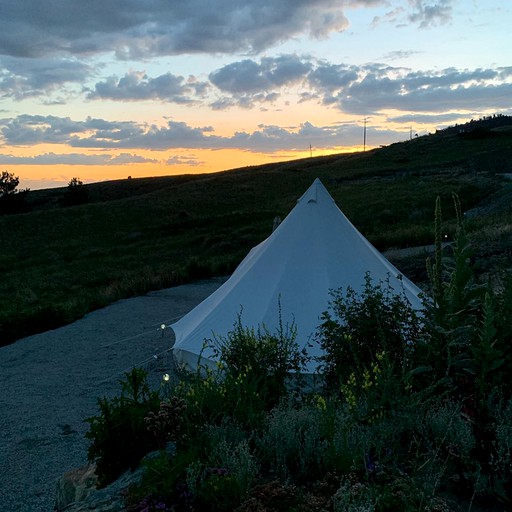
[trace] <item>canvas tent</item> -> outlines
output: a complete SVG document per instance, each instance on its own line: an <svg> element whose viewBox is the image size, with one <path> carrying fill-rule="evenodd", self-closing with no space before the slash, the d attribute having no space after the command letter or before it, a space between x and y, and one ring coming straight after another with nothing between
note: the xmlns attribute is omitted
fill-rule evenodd
<svg viewBox="0 0 512 512"><path fill-rule="evenodd" d="M191 369L195 369L205 341L214 335L223 337L232 330L240 312L242 325L251 327L263 326L273 333L279 325L279 310L283 324L296 324L298 343L305 346L320 324L320 315L328 309L329 290L349 286L358 292L363 288L365 273L370 272L373 283L388 280L396 293L404 293L414 308L421 309L420 289L404 276L369 243L340 210L320 180L316 179L284 220L268 238L252 249L225 283L184 317L172 325L176 338L173 350L177 362ZM321 354L321 348L314 342L308 349L313 357ZM212 352L206 348L202 354L203 358L212 359ZM313 362L307 370L312 373L316 366Z"/></svg>

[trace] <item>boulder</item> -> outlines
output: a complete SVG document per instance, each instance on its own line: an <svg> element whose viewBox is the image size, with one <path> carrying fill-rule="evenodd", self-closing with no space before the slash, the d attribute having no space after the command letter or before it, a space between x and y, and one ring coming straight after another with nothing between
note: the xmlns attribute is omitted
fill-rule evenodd
<svg viewBox="0 0 512 512"><path fill-rule="evenodd" d="M140 466L135 472L127 471L117 480L105 488L97 489L98 480L94 472L96 465L90 465L70 471L58 479L55 509L58 512L124 512L128 509L125 504L125 496L128 488L133 484L140 482L143 470Z"/></svg>
<svg viewBox="0 0 512 512"><path fill-rule="evenodd" d="M56 495L55 510L62 511L69 505L76 502L80 502L86 500L89 495L94 492L98 483L98 479L95 473L95 464L89 464L86 466L70 470L57 480L56 489Z"/></svg>

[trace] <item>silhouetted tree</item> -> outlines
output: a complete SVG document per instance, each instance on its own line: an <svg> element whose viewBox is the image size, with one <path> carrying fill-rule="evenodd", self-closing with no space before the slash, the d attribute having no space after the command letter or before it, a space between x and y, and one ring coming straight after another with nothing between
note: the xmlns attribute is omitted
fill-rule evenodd
<svg viewBox="0 0 512 512"><path fill-rule="evenodd" d="M0 197L10 194L14 194L19 184L19 177L15 176L14 174L4 170L0 176Z"/></svg>
<svg viewBox="0 0 512 512"><path fill-rule="evenodd" d="M69 206L82 204L88 202L88 191L83 182L77 177L73 177L68 184L67 189L62 201L65 206Z"/></svg>
<svg viewBox="0 0 512 512"><path fill-rule="evenodd" d="M18 213L25 210L25 198L30 189L17 190L19 183L19 177L15 176L14 174L4 170L0 175L0 214L5 213Z"/></svg>

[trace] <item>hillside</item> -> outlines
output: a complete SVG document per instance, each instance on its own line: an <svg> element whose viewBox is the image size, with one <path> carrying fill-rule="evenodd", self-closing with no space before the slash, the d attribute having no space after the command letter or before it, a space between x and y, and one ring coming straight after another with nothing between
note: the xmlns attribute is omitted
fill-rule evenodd
<svg viewBox="0 0 512 512"><path fill-rule="evenodd" d="M509 265L512 246L510 241L512 184L506 176L512 172L512 117L497 116L363 153L334 155L238 169L212 174L118 180L87 185L88 203L64 208L62 201L66 188L28 192L26 199L26 212L0 216L0 238L2 246L0 257L0 345L73 321L87 312L123 298L197 279L230 273L251 247L269 235L274 217L284 217L315 178L319 177L347 216L379 250L427 245L433 242L433 213L436 196L442 198L445 234L449 238L454 228L451 194L458 193L468 220L468 228L475 246L475 262L482 275L494 274ZM421 284L425 282L424 255L393 260L405 274Z"/></svg>

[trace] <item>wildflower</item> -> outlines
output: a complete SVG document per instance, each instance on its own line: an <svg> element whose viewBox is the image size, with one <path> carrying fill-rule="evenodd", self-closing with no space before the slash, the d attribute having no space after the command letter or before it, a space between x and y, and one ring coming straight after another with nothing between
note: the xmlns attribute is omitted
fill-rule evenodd
<svg viewBox="0 0 512 512"><path fill-rule="evenodd" d="M317 406L318 410L323 411L324 411L327 409L327 405L325 400L322 396L318 395L317 398Z"/></svg>
<svg viewBox="0 0 512 512"><path fill-rule="evenodd" d="M367 368L366 370L365 368L363 375L364 383L363 381L362 387L364 390L368 390L373 384L370 373Z"/></svg>

